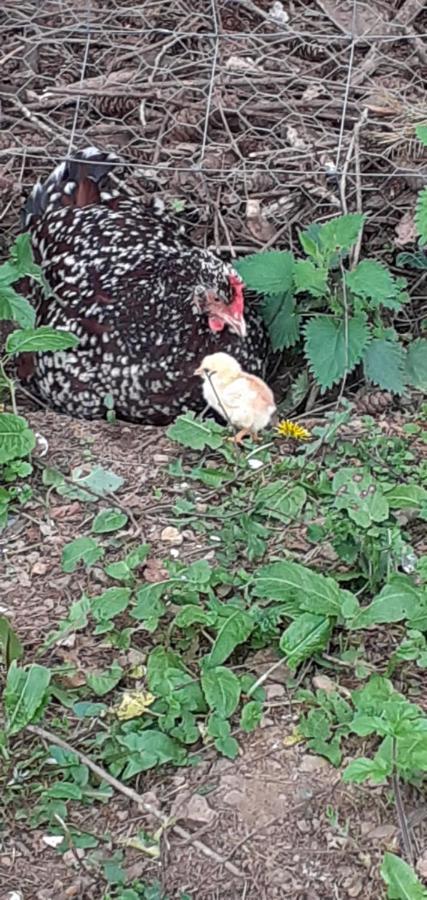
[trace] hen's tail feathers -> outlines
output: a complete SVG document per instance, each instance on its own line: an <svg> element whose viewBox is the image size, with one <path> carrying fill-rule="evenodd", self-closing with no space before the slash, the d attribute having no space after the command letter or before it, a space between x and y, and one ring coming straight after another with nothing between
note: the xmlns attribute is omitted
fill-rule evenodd
<svg viewBox="0 0 427 900"><path fill-rule="evenodd" d="M119 157L115 153L102 151L94 147L89 147L75 153L72 158L66 160L58 165L44 183L38 182L34 187L21 212L21 218L24 229L28 229L33 224L35 220L50 212L63 206L74 206L83 207L91 204L109 200L117 196L119 192L111 187L109 176L112 169L123 164Z"/></svg>

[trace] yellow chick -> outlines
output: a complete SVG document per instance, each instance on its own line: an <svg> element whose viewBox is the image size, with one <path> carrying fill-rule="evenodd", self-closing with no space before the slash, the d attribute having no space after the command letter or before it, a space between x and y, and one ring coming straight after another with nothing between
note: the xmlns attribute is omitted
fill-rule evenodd
<svg viewBox="0 0 427 900"><path fill-rule="evenodd" d="M194 374L203 377L203 394L207 404L239 430L234 439L235 443L241 443L244 436L249 435L255 440L258 432L268 426L276 409L273 393L267 385L257 376L244 372L238 362L227 353L217 352L204 358L200 366L196 369Z"/></svg>

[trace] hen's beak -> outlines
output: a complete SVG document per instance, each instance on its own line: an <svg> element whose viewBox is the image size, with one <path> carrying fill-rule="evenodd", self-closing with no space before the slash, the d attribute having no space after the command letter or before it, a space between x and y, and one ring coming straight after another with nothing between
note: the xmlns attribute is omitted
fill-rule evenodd
<svg viewBox="0 0 427 900"><path fill-rule="evenodd" d="M242 313L232 312L222 308L220 316L223 321L231 331L243 339L246 337L247 329L245 319Z"/></svg>

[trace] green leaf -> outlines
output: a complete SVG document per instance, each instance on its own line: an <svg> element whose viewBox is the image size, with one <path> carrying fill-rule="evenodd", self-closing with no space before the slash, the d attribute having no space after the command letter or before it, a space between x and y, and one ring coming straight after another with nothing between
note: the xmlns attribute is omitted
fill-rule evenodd
<svg viewBox="0 0 427 900"><path fill-rule="evenodd" d="M214 744L216 749L221 753L228 758L233 760L238 757L239 751L239 746L236 740L230 736L222 737L215 739Z"/></svg>
<svg viewBox="0 0 427 900"><path fill-rule="evenodd" d="M239 680L233 672L221 665L214 669L208 669L202 672L201 681L202 688L207 702L210 708L224 718L227 718L233 714L238 704L240 696L241 688Z"/></svg>
<svg viewBox="0 0 427 900"><path fill-rule="evenodd" d="M419 338L411 342L408 347L405 360L405 381L419 390L423 391L427 391L427 339Z"/></svg>
<svg viewBox="0 0 427 900"><path fill-rule="evenodd" d="M421 143L425 146L427 146L427 125L423 124L419 124L415 126L415 130L416 136Z"/></svg>
<svg viewBox="0 0 427 900"><path fill-rule="evenodd" d="M427 503L427 490L419 485L405 483L407 484L397 484L390 490L385 492L385 496L391 509L419 508Z"/></svg>
<svg viewBox="0 0 427 900"><path fill-rule="evenodd" d="M295 264L294 283L296 292L307 292L314 296L324 296L328 290L327 278L328 280L328 271L326 268L315 266L311 260L297 260Z"/></svg>
<svg viewBox="0 0 427 900"><path fill-rule="evenodd" d="M299 485L293 486L282 480L278 481L273 481L260 488L256 496L257 510L261 515L272 517L280 520L285 523L295 520L300 514L307 498L306 491Z"/></svg>
<svg viewBox="0 0 427 900"><path fill-rule="evenodd" d="M314 316L305 327L305 354L313 373L323 392L341 380L348 373L352 371L355 366L361 359L369 340L369 332L365 318L361 316L350 318L347 323L347 328L344 321L339 322L332 318L321 316Z"/></svg>
<svg viewBox="0 0 427 900"><path fill-rule="evenodd" d="M81 788L78 784L71 782L58 782L50 787L44 792L44 796L49 797L50 799L81 800L83 796L83 792Z"/></svg>
<svg viewBox="0 0 427 900"><path fill-rule="evenodd" d="M160 618L165 611L165 606L161 599L173 582L169 580L156 583L143 585L136 593L137 602L131 614L132 618L142 621L147 629L151 632L156 629Z"/></svg>
<svg viewBox="0 0 427 900"><path fill-rule="evenodd" d="M260 568L254 577L254 592L256 596L278 601L285 601L292 597L296 597L302 610L320 615L339 616L342 600L342 593L334 579L314 572L308 568L296 563L288 561L282 561L269 564Z"/></svg>
<svg viewBox="0 0 427 900"><path fill-rule="evenodd" d="M17 274L19 278L27 276L31 277L40 283L42 282L42 270L40 266L34 262L30 235L27 231L17 236L10 250L10 257L14 264L17 270Z"/></svg>
<svg viewBox="0 0 427 900"><path fill-rule="evenodd" d="M261 305L261 311L269 336L273 351L280 351L286 348L290 348L296 344L300 335L300 317L296 312L295 299L291 289L288 292L274 295L267 295Z"/></svg>
<svg viewBox="0 0 427 900"><path fill-rule="evenodd" d="M71 573L75 571L79 562L83 562L84 565L89 567L94 564L104 556L104 549L100 547L96 541L89 537L80 537L70 542L63 548L61 561L63 571L67 573Z"/></svg>
<svg viewBox="0 0 427 900"><path fill-rule="evenodd" d="M73 469L71 473L72 483L64 484L60 482L56 485L58 493L71 499L77 499L86 502L93 502L99 497L104 497L111 493L116 492L124 483L124 479L120 476L116 475L113 471L107 470L100 466L94 466L88 475L83 467L77 467Z"/></svg>
<svg viewBox="0 0 427 900"><path fill-rule="evenodd" d="M234 266L247 286L255 291L266 294L278 294L287 292L291 289L294 269L294 258L292 252L272 250L253 254L234 262Z"/></svg>
<svg viewBox="0 0 427 900"><path fill-rule="evenodd" d="M363 356L363 365L366 378L384 390L399 394L404 393L404 374L405 352L400 342L390 340L384 337L373 339L368 345Z"/></svg>
<svg viewBox="0 0 427 900"><path fill-rule="evenodd" d="M202 607L191 604L187 604L178 613L175 618L174 623L177 627L183 628L187 628L195 624L201 624L209 626L213 625L217 619L217 613L203 609Z"/></svg>
<svg viewBox="0 0 427 900"><path fill-rule="evenodd" d="M122 560L105 566L105 573L110 576L110 577L120 581L126 581L133 578L132 571L124 560Z"/></svg>
<svg viewBox="0 0 427 900"><path fill-rule="evenodd" d="M120 681L123 675L123 668L116 662L114 662L109 669L99 674L88 674L86 678L87 683L97 696L103 696L111 691Z"/></svg>
<svg viewBox="0 0 427 900"><path fill-rule="evenodd" d="M355 245L365 220L365 216L360 214L348 214L331 219L319 228L319 241L324 252L331 253L338 251L348 251Z"/></svg>
<svg viewBox="0 0 427 900"><path fill-rule="evenodd" d="M0 647L3 664L7 670L13 661L21 659L24 654L24 652L22 644L7 618L0 616Z"/></svg>
<svg viewBox="0 0 427 900"><path fill-rule="evenodd" d="M51 673L48 668L35 664L20 669L14 659L8 671L6 685L3 697L7 720L6 727L7 733L12 735L17 733L29 724L38 720L43 712L48 700L48 688L50 683Z"/></svg>
<svg viewBox="0 0 427 900"><path fill-rule="evenodd" d="M124 527L128 520L128 516L123 512L115 508L108 508L98 513L93 522L92 527L92 531L98 534L110 532L118 530Z"/></svg>
<svg viewBox="0 0 427 900"><path fill-rule="evenodd" d="M310 613L303 613L288 627L281 637L279 647L286 656L289 669L294 670L303 661L326 647L331 633L331 623L328 618Z"/></svg>
<svg viewBox="0 0 427 900"><path fill-rule="evenodd" d="M365 758L359 758L351 762L344 770L342 774L343 781L346 783L361 783L369 779L376 784L382 784L390 775L389 767L385 763L378 759L373 760Z"/></svg>
<svg viewBox="0 0 427 900"><path fill-rule="evenodd" d="M127 607L130 601L131 591L129 588L119 587L111 587L106 590L100 595L91 599L91 611L97 622L104 622L110 620L124 611Z"/></svg>
<svg viewBox="0 0 427 900"><path fill-rule="evenodd" d="M371 300L374 306L382 305L387 308L398 309L402 305L398 298L401 294L401 288L399 284L393 277L388 268L376 260L367 259L360 262L353 271L346 273L345 280L348 288L355 294L366 299Z"/></svg>
<svg viewBox="0 0 427 900"><path fill-rule="evenodd" d="M351 630L368 627L375 624L398 622L412 618L417 612L420 606L421 592L416 589L405 576L396 576L392 583L385 585L369 606L360 609L359 613L355 616L350 626Z"/></svg>
<svg viewBox="0 0 427 900"><path fill-rule="evenodd" d="M204 663L207 668L219 666L227 659L238 645L245 642L251 633L254 627L254 623L249 614L239 609L232 612L229 606L228 611L232 613L225 618L210 652L204 659Z"/></svg>
<svg viewBox="0 0 427 900"><path fill-rule="evenodd" d="M107 712L108 708L107 704L87 701L75 702L72 708L76 716L80 718L89 717L96 717L104 715Z"/></svg>
<svg viewBox="0 0 427 900"><path fill-rule="evenodd" d="M23 329L19 331L15 331L8 336L6 343L6 352L13 355L17 353L47 351L58 351L72 348L78 345L79 341L75 336L68 332L52 328L48 326L43 326L33 329Z"/></svg>
<svg viewBox="0 0 427 900"><path fill-rule="evenodd" d="M427 188L425 188L419 192L416 206L415 223L418 234L422 245L427 244Z"/></svg>
<svg viewBox="0 0 427 900"><path fill-rule="evenodd" d="M22 328L30 329L34 328L36 316L34 308L27 299L21 296L11 287L0 283L0 320L5 320L17 322Z"/></svg>
<svg viewBox="0 0 427 900"><path fill-rule="evenodd" d="M149 553L150 549L150 544L142 544L131 551L126 557L125 561L128 567L132 570L139 567L146 559Z"/></svg>
<svg viewBox="0 0 427 900"><path fill-rule="evenodd" d="M213 449L217 449L223 442L225 431L223 427L212 421L207 422L196 419L194 413L190 412L180 416L176 420L174 424L169 427L166 433L171 440L195 450L203 450L207 447Z"/></svg>
<svg viewBox="0 0 427 900"><path fill-rule="evenodd" d="M122 776L125 780L142 771L146 771L157 766L171 762L176 765L182 765L186 757L186 752L177 741L157 729L149 729L139 733L131 733L119 738L119 743L130 752L130 758Z"/></svg>
<svg viewBox="0 0 427 900"><path fill-rule="evenodd" d="M391 900L427 900L427 890L421 883L413 870L404 860L392 853L385 852L383 862L381 868L381 875L388 888L387 897Z"/></svg>
<svg viewBox="0 0 427 900"><path fill-rule="evenodd" d="M260 723L262 718L263 708L262 703L254 700L252 701L247 701L242 708L240 719L240 728L247 733L251 732L257 728Z"/></svg>
<svg viewBox="0 0 427 900"><path fill-rule="evenodd" d="M34 433L29 427L27 422L23 417L15 415L11 413L0 413L0 463L5 463L18 457L22 457L28 454L35 446L36 441Z"/></svg>

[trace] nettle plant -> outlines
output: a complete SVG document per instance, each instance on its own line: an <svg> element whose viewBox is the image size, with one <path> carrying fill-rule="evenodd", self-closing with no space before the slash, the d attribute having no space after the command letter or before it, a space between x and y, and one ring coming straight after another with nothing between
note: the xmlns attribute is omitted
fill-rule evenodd
<svg viewBox="0 0 427 900"><path fill-rule="evenodd" d="M349 262L350 252L358 242L365 219L362 214L348 214L333 219L322 225L314 224L298 235L305 258L297 259L291 251L265 251L238 260L236 268L248 287L264 294L262 312L274 350L279 351L293 347L302 339L305 356L310 370L323 393L344 379L361 363L366 380L396 394L404 394L406 384L423 390L427 385L427 339L413 340L406 349L393 325L393 320L408 300L406 279L394 277L388 268L375 259L364 259L351 269Z"/></svg>
<svg viewBox="0 0 427 900"><path fill-rule="evenodd" d="M36 437L25 418L17 414L14 379L8 374L9 367L19 354L26 352L51 351L74 347L78 342L74 335L47 327L35 328L35 310L29 302L15 290L14 285L27 278L43 285L42 269L34 263L28 234L21 234L15 241L10 251L9 259L0 266L0 320L13 322L17 327L8 336L4 347L0 348L0 530L5 526L10 504L14 502L24 502L32 495L29 486L19 484L20 479L24 479L31 474L32 468L29 457L36 444Z"/></svg>

